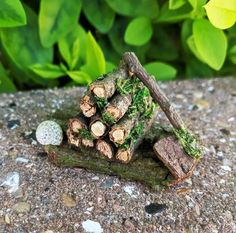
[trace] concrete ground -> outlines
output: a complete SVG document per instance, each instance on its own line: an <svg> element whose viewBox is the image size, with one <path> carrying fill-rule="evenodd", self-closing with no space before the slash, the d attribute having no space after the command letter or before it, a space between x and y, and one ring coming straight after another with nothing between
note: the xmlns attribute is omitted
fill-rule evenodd
<svg viewBox="0 0 236 233"><path fill-rule="evenodd" d="M166 83L161 86L192 130L199 135L204 147L204 156L194 172L192 178L171 189L160 191L154 191L139 183L132 182L114 177L98 174L81 169L67 169L57 168L48 161L42 147L35 140L35 129L40 122L51 118L56 111L65 111L71 106L75 106L85 89L76 88L68 89L43 90L0 95L0 232L26 233L27 232L61 233L80 232L103 232L112 233L124 232L203 233L231 233L236 232L236 118L236 78L231 78L187 81ZM160 113L160 120L163 124L167 123L164 115Z"/></svg>

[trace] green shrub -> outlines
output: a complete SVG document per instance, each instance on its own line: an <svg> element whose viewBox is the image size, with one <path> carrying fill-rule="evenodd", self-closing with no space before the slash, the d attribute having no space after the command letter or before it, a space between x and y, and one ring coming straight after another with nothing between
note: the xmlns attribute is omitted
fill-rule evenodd
<svg viewBox="0 0 236 233"><path fill-rule="evenodd" d="M200 77L210 77L214 75L230 75L235 74L236 54L236 26L234 26L236 19L236 0L171 0L167 1L159 0L42 0L35 1L24 0L0 0L0 47L1 51L0 76L0 92L11 92L18 89L22 90L34 88L77 85L86 85L100 75L110 71L117 65L124 51L134 51L149 72L155 75L158 80L171 80L177 77L187 78Z"/></svg>

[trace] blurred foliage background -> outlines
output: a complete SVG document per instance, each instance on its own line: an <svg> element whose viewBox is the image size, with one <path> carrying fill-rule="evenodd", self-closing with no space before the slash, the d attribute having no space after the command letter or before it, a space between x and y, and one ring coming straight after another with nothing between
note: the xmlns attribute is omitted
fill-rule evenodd
<svg viewBox="0 0 236 233"><path fill-rule="evenodd" d="M202 78L217 76L236 75L236 28L235 24L236 18L236 0L171 0L167 1L161 0L36 0L0 0L0 92L12 92L18 90L22 90L60 86L85 85L89 83L101 74L108 72L115 68L125 51L134 51L149 72L155 75L158 80L170 80L178 78Z"/></svg>

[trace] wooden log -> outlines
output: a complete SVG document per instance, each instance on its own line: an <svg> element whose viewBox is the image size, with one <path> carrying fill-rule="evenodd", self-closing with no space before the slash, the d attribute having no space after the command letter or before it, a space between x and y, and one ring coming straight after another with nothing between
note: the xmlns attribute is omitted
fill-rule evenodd
<svg viewBox="0 0 236 233"><path fill-rule="evenodd" d="M192 175L193 169L194 169L196 165L198 160L191 157L185 152L176 138L173 135L162 138L155 143L153 148L156 155L164 164L169 170L173 176L177 179L177 183L178 182Z"/></svg>
<svg viewBox="0 0 236 233"><path fill-rule="evenodd" d="M103 137L107 132L108 131L108 127L104 122L102 119L102 117L98 114L97 114L91 118L91 121L89 126L91 133L94 137L98 139L99 138Z"/></svg>
<svg viewBox="0 0 236 233"><path fill-rule="evenodd" d="M79 133L79 130L85 128L87 128L87 123L85 119L80 115L78 117L69 119L68 126L68 127L71 131L75 133Z"/></svg>
<svg viewBox="0 0 236 233"><path fill-rule="evenodd" d="M100 139L96 141L96 145L95 147L100 153L102 155L106 158L110 160L112 160L114 156L114 149L111 143L110 143L105 140L102 140Z"/></svg>
<svg viewBox="0 0 236 233"><path fill-rule="evenodd" d="M94 93L94 95L100 98L107 99L113 96L116 90L116 80L119 79L123 79L128 78L128 76L127 69L125 69L121 68L114 71L105 75L101 78L99 80L99 78L90 85L90 91Z"/></svg>
<svg viewBox="0 0 236 233"><path fill-rule="evenodd" d="M151 118L147 119L144 120L140 122L138 121L135 126L132 130L130 134L130 138L129 138L128 142L125 142L125 146L123 143L121 146L118 150L116 154L116 158L119 162L124 163L128 163L136 158L134 155L135 155L135 151L141 143L146 134L150 129L155 119L158 109L156 109L153 113Z"/></svg>
<svg viewBox="0 0 236 233"><path fill-rule="evenodd" d="M109 136L110 140L116 144L120 144L119 145L123 144L130 133L136 122L138 118L138 116L133 117L131 118L127 115L125 115L117 124L113 125L109 133Z"/></svg>
<svg viewBox="0 0 236 233"><path fill-rule="evenodd" d="M103 113L103 120L107 123L109 124L117 122L122 118L127 111L132 101L132 96L131 94L123 95L117 94L117 95L113 97L111 101L105 109ZM106 117L105 119L104 115L107 115L111 117L112 121L109 121Z"/></svg>
<svg viewBox="0 0 236 233"><path fill-rule="evenodd" d="M77 137L71 129L67 129L66 133L67 135L68 140L68 144L76 147L80 147L81 143L81 138Z"/></svg>
<svg viewBox="0 0 236 233"><path fill-rule="evenodd" d="M45 150L48 154L49 160L57 166L67 168L73 168L77 167L84 168L90 170L94 172L104 173L108 175L116 175L122 178L127 179L133 181L138 181L155 189L158 190L165 187L162 185L168 185L166 178L168 175L168 170L155 160L151 158L142 158L141 152L136 152L140 154L139 158L133 162L128 164L122 164L115 162L108 161L104 159L102 159L100 154L96 155L96 151L92 149L88 149L82 152L73 150L69 148L64 145L60 147L52 146L46 146ZM168 181L171 182L171 180Z"/></svg>
<svg viewBox="0 0 236 233"><path fill-rule="evenodd" d="M81 144L86 147L94 147L94 141L89 139L83 138L81 140Z"/></svg>
<svg viewBox="0 0 236 233"><path fill-rule="evenodd" d="M80 103L80 108L82 112L85 117L90 117L94 115L95 115L96 111L97 111L96 106L96 100L92 93L89 91L87 91L87 92L83 97Z"/></svg>

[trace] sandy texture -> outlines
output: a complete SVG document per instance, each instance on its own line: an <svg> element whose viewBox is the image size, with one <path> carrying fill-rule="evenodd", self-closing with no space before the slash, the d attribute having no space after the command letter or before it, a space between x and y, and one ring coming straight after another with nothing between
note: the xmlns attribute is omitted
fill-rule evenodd
<svg viewBox="0 0 236 233"><path fill-rule="evenodd" d="M34 138L34 133L37 126L43 120L51 119L53 114L58 110L64 112L69 108L76 105L85 89L78 88L42 91L34 91L0 96L0 232L11 232L15 233L36 232L54 233L87 232L85 231L114 233L123 232L146 232L207 233L231 233L236 232L236 187L235 183L236 167L236 78L231 78L220 79L174 82L161 85L191 129L198 134L203 144L205 153L204 157L194 172L193 177L177 187L163 191L153 191L143 185L112 177L93 173L80 169L60 169L49 163L41 146L37 144ZM160 120L163 124L167 122L163 114L160 114Z"/></svg>

